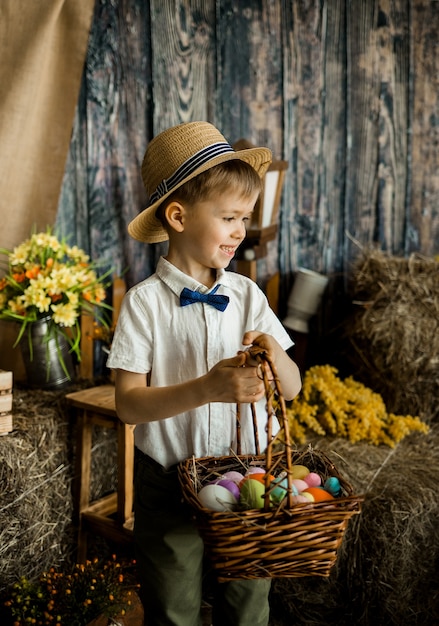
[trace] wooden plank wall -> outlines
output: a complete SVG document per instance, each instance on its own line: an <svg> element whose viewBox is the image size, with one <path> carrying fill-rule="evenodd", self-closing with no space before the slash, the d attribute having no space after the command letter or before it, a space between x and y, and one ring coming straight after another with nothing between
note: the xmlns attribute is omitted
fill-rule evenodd
<svg viewBox="0 0 439 626"><path fill-rule="evenodd" d="M270 246L268 256L258 264L260 282L280 271L281 304L285 302L299 265L345 280L359 248L373 242L392 253L403 256L415 250L427 255L439 253L439 3L428 0L239 0L97 0L81 93L58 212L58 225L96 258L104 257L120 271L128 268L127 281L129 285L151 273L166 244L149 246L136 243L126 236L126 223L142 209L146 200L140 176L141 159L151 137L168 126L184 121L203 119L215 123L232 143L242 137L270 147L275 156L289 161L282 203L279 240Z"/></svg>

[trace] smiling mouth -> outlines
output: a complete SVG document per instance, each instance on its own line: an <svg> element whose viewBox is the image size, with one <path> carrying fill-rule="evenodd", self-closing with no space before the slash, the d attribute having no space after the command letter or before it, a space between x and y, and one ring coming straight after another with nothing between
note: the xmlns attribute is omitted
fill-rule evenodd
<svg viewBox="0 0 439 626"><path fill-rule="evenodd" d="M227 255L232 256L234 255L236 251L236 247L233 247L221 246L221 250L227 254Z"/></svg>

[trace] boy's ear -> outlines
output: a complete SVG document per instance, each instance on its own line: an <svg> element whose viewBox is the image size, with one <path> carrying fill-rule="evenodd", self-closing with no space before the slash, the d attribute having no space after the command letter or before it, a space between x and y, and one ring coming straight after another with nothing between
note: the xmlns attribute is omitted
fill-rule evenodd
<svg viewBox="0 0 439 626"><path fill-rule="evenodd" d="M184 224L185 210L184 206L180 203L176 201L171 201L166 207L164 211L165 216L166 220L171 228L178 232L182 232L184 229Z"/></svg>

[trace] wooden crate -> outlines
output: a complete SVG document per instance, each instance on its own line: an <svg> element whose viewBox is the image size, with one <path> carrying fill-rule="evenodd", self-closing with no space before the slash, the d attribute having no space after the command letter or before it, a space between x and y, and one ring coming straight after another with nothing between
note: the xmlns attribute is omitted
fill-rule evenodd
<svg viewBox="0 0 439 626"><path fill-rule="evenodd" d="M12 409L12 403L13 395L12 391L13 387L13 376L12 371L8 371L0 370L0 435L7 434L13 430Z"/></svg>

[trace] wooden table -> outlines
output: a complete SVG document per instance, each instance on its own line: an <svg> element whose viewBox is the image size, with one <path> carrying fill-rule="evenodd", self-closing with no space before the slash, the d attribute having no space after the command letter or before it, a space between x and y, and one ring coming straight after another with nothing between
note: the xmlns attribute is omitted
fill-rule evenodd
<svg viewBox="0 0 439 626"><path fill-rule="evenodd" d="M66 395L67 402L76 410L77 420L77 440L74 494L74 515L78 528L78 562L84 562L87 557L87 539L90 532L96 533L111 541L123 542L132 540L133 517L133 486L134 448L133 427L122 422L117 415L115 405L115 389L113 385L108 384L77 391ZM117 430L117 491L90 503L90 489L92 450L92 438L93 426Z"/></svg>

